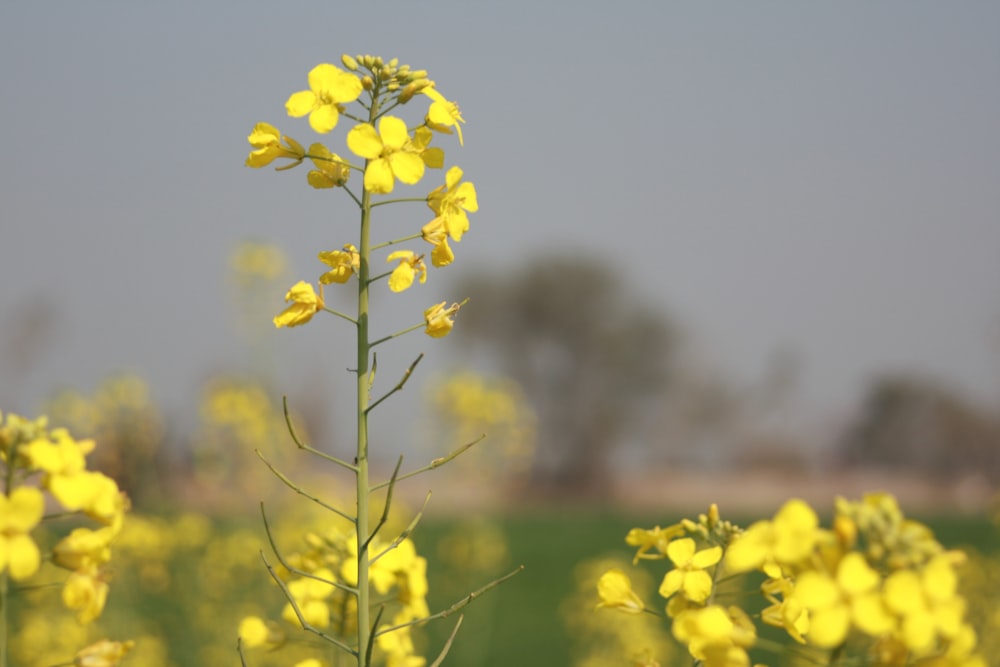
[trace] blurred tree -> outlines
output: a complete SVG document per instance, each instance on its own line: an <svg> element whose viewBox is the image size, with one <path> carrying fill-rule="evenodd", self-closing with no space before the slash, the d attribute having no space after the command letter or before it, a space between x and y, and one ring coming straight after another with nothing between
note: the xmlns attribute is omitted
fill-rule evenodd
<svg viewBox="0 0 1000 667"><path fill-rule="evenodd" d="M506 373L520 383L538 415L538 449L532 472L532 486L536 491L600 497L608 492L612 451L630 435L656 405L666 384L677 340L676 330L664 317L644 304L638 295L621 284L609 263L593 257L548 259L514 272L506 270L500 275L483 271L461 280L463 292L470 297L470 305L461 312L462 324L454 330L466 345L496 361Z"/></svg>
<svg viewBox="0 0 1000 667"><path fill-rule="evenodd" d="M930 381L909 377L885 377L873 384L862 407L860 416L841 441L839 456L842 463L851 466L876 466L915 471L938 477L951 477L973 474L996 477L1000 472L1000 420L997 416L975 406L956 394Z"/></svg>

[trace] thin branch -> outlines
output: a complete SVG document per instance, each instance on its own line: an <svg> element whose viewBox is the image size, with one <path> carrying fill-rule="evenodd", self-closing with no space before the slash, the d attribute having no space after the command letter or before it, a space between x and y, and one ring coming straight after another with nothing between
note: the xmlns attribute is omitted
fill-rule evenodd
<svg viewBox="0 0 1000 667"><path fill-rule="evenodd" d="M409 379L416 367L425 355L421 352L404 373L401 379L397 385L387 393L366 408L366 413L370 413L374 408L393 394L402 390L404 386Z"/></svg>
<svg viewBox="0 0 1000 667"><path fill-rule="evenodd" d="M432 494L428 491L421 509L415 516L408 526L381 552L374 557L370 559L370 563L373 563L390 551L396 547L411 534L422 517Z"/></svg>
<svg viewBox="0 0 1000 667"><path fill-rule="evenodd" d="M396 479L403 460L402 454L398 459L393 472L390 478L382 515L374 528L357 551L360 559L362 554L367 553L367 548L378 532L387 521Z"/></svg>
<svg viewBox="0 0 1000 667"><path fill-rule="evenodd" d="M438 657L429 667L439 667L449 652L453 642L461 625L465 615L460 615L449 637L445 643Z"/></svg>
<svg viewBox="0 0 1000 667"><path fill-rule="evenodd" d="M425 321L389 335L370 343L370 347L374 347L390 340L426 326L427 322Z"/></svg>
<svg viewBox="0 0 1000 667"><path fill-rule="evenodd" d="M371 208L374 208L383 205L395 203L410 202L427 202L428 197L409 197L384 200L371 204ZM373 246L372 249L374 250L389 244L398 242L398 240L383 243ZM408 238L416 238L422 235L418 234Z"/></svg>
<svg viewBox="0 0 1000 667"><path fill-rule="evenodd" d="M458 448L444 457L440 457L433 460L428 465L410 472L403 474L396 479L397 482L437 468L443 466L486 438L486 434L482 434L480 437ZM383 482L372 486L371 491L376 491L388 485L388 482Z"/></svg>
<svg viewBox="0 0 1000 667"><path fill-rule="evenodd" d="M303 443L297 435L292 424L288 407L287 394L283 398L283 408L284 416L287 428L291 437L298 448L332 462L353 472L357 473L357 467L338 458L315 449Z"/></svg>
<svg viewBox="0 0 1000 667"><path fill-rule="evenodd" d="M351 655L356 657L359 655L358 651L332 636L325 633L308 623L297 603L285 584L267 560L265 554L261 551L261 556L266 568L273 579L282 591L297 617L303 629L313 633Z"/></svg>
<svg viewBox="0 0 1000 667"><path fill-rule="evenodd" d="M330 313L356 325L357 324L357 320L350 316L330 308L324 306L322 309L326 312Z"/></svg>
<svg viewBox="0 0 1000 667"><path fill-rule="evenodd" d="M285 475L275 468L263 455L259 449L254 449L257 456L264 462L274 475L286 485L297 493L311 500L322 507L352 522L357 520L353 517L312 495L293 482Z"/></svg>
<svg viewBox="0 0 1000 667"><path fill-rule="evenodd" d="M374 620L365 653L366 656L365 665L372 665L372 656L377 629L386 606L380 604L378 611Z"/></svg>
<svg viewBox="0 0 1000 667"><path fill-rule="evenodd" d="M290 565L284 560L271 532L264 508L264 503L261 501L260 506L266 535L273 552L281 565L291 573L299 576L305 578L313 579L333 586L356 596L357 592L357 588L323 578L311 573L301 570Z"/></svg>
<svg viewBox="0 0 1000 667"><path fill-rule="evenodd" d="M242 667L247 667L247 663L246 663L242 648L242 638L238 636L237 639L237 652L239 656L241 663Z"/></svg>
<svg viewBox="0 0 1000 667"><path fill-rule="evenodd" d="M428 616L384 629L377 634L382 635L403 628L424 623L428 621L440 618L445 618L469 604L475 599L484 593L518 574L524 569L524 565L520 565L516 569L501 577L470 593L447 609Z"/></svg>

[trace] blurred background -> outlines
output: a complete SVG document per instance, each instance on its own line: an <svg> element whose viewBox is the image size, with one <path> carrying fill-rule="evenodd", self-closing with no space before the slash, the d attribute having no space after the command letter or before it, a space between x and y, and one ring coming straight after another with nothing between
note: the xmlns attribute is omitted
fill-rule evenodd
<svg viewBox="0 0 1000 667"><path fill-rule="evenodd" d="M100 443L91 459L129 491L138 510L167 515L193 508L210 517L254 517L258 500L295 505L253 450L291 473L310 474L286 434L282 395L302 436L327 452L349 452L353 440L349 329L331 317L291 331L271 325L289 285L323 271L315 255L352 240L356 221L345 197L307 187L301 170L275 174L243 167L253 124L267 121L303 143L316 140L304 121L287 118L283 103L317 63L369 52L425 69L466 117L465 147L436 140L476 186L481 206L451 265L403 295L376 294L374 329L381 336L420 320L429 303L471 297L449 339L411 336L379 350L380 386L389 390L418 353L426 355L406 390L381 407L373 431L381 473L402 454L415 466L488 431L489 438L453 464L400 490L416 506L434 488L429 514L472 523L458 532L485 540L486 568L533 558L553 562L565 598L575 586L565 566L620 543L634 518L704 510L710 502L763 516L794 494L828 508L833 497L886 488L917 513L986 516L1000 471L1000 6L990 3L883 2L876 5L630 2L561 4L515 1L475 6L458 2L298 3L6 3L0 6L0 107L7 157L0 166L0 411L43 413ZM447 542L448 521L427 530L443 553L474 563L475 543ZM475 650L470 641L461 664L522 664L519 657ZM427 216L417 204L385 216L388 234ZM545 541L555 530L578 536L579 553L554 555L568 540ZM540 507L551 512L550 524L516 523ZM558 641L544 664L571 664ZM333 307L351 308L348 291L327 293ZM210 659L172 656L176 664L221 664ZM346 150L337 131L324 139L333 150Z"/></svg>

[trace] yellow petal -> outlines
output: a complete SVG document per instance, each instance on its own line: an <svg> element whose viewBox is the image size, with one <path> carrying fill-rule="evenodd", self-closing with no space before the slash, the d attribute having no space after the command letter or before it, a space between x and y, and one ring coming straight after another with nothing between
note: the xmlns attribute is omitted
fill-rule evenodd
<svg viewBox="0 0 1000 667"><path fill-rule="evenodd" d="M394 182L393 171L387 159L377 159L370 162L365 172L364 184L366 189L370 192L380 194L387 194L392 192L394 188Z"/></svg>
<svg viewBox="0 0 1000 667"><path fill-rule="evenodd" d="M406 290L412 285L415 275L414 268L407 262L401 262L393 271L389 279L389 286L392 291L397 293Z"/></svg>
<svg viewBox="0 0 1000 667"><path fill-rule="evenodd" d="M320 134L324 134L329 132L336 127L339 119L339 110L333 104L327 104L321 106L313 111L309 116L309 123L313 130Z"/></svg>
<svg viewBox="0 0 1000 667"><path fill-rule="evenodd" d="M462 208L470 212L478 212L478 201L474 185L470 182L466 182L459 185L457 193L462 202Z"/></svg>
<svg viewBox="0 0 1000 667"><path fill-rule="evenodd" d="M425 169L425 164L419 155L413 153L403 152L396 152L389 155L387 159L393 174L403 183L412 185L418 182L423 177Z"/></svg>
<svg viewBox="0 0 1000 667"><path fill-rule="evenodd" d="M352 152L361 157L368 159L375 159L380 157L384 148L383 142L374 128L370 124L365 123L357 125L349 131L345 141Z"/></svg>
<svg viewBox="0 0 1000 667"><path fill-rule="evenodd" d="M409 135L407 131L405 122L399 118L392 116L385 116L379 122L379 133L385 146L393 150L397 150L403 147L409 139Z"/></svg>
<svg viewBox="0 0 1000 667"><path fill-rule="evenodd" d="M289 116L298 118L306 115L313 111L316 104L316 95L311 91L300 91L291 95L286 103L286 109Z"/></svg>
<svg viewBox="0 0 1000 667"><path fill-rule="evenodd" d="M7 550L7 564L11 577L15 580L23 580L35 574L40 566L40 551L30 536L23 534L11 536L5 540L0 535L0 548L5 546ZM6 545L2 544L6 540Z"/></svg>
<svg viewBox="0 0 1000 667"><path fill-rule="evenodd" d="M248 138L249 143L255 147L259 148L277 143L280 138L280 132L272 125L265 123L257 123Z"/></svg>
<svg viewBox="0 0 1000 667"><path fill-rule="evenodd" d="M445 153L441 148L434 147L428 148L421 152L421 157L426 166L437 169L443 168Z"/></svg>

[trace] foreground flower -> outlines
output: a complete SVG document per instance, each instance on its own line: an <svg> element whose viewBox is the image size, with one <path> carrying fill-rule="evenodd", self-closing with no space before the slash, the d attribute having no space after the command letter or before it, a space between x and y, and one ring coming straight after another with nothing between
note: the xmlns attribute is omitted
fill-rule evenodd
<svg viewBox="0 0 1000 667"><path fill-rule="evenodd" d="M454 324L454 316L461 307L459 303L454 303L449 307L445 308L446 302L442 302L427 309L424 314L426 325L425 331L429 336L437 338L443 337L448 335L452 329Z"/></svg>
<svg viewBox="0 0 1000 667"><path fill-rule="evenodd" d="M426 267L423 261L423 255L416 255L413 251L404 250L391 253L386 262L399 261L398 265L392 272L389 279L389 287L394 292L402 292L411 286L415 278L419 275L419 282L422 284L426 282Z"/></svg>
<svg viewBox="0 0 1000 667"><path fill-rule="evenodd" d="M432 265L436 267L441 267L446 266L454 261L454 254L448 243L448 236L443 217L438 217L433 220L422 227L422 238L426 241L434 246L431 255Z"/></svg>
<svg viewBox="0 0 1000 667"><path fill-rule="evenodd" d="M83 649L77 653L72 664L76 667L116 667L128 651L134 646L134 642L130 640L122 642L106 640L102 640Z"/></svg>
<svg viewBox="0 0 1000 667"><path fill-rule="evenodd" d="M352 244L344 244L343 250L323 251L318 256L321 261L332 268L319 277L320 284L345 283L360 270L360 255L357 248Z"/></svg>
<svg viewBox="0 0 1000 667"><path fill-rule="evenodd" d="M407 184L416 184L424 175L425 163L420 154L421 149L413 145L403 120L393 116L385 116L379 121L378 133L371 124L358 124L347 134L347 144L351 151L369 161L365 172L364 187L372 193L387 194L393 192L395 179Z"/></svg>
<svg viewBox="0 0 1000 667"><path fill-rule="evenodd" d="M247 167L258 168L266 166L278 158L287 158L296 161L291 164L279 168L280 171L300 164L306 152L299 143L290 137L282 137L278 129L268 123L257 123L247 140L256 150L250 152L245 163ZM281 146L283 141L286 146Z"/></svg>
<svg viewBox="0 0 1000 667"><path fill-rule="evenodd" d="M427 125L437 131L451 134L450 128L454 127L459 139L460 145L464 145L460 123L465 123L457 104L448 100L432 86L423 88L420 92L430 97L433 101L426 116Z"/></svg>
<svg viewBox="0 0 1000 667"><path fill-rule="evenodd" d="M469 228L469 222L467 212L478 212L478 203L475 188L471 182L460 182L465 172L460 168L456 166L450 168L446 174L446 183L432 191L428 196L427 204L443 223L444 227L451 238L456 241L460 241L463 235Z"/></svg>
<svg viewBox="0 0 1000 667"><path fill-rule="evenodd" d="M342 70L331 64L320 64L313 68L308 75L310 90L295 92L285 103L289 115L297 118L309 114L309 123L313 130L321 134L327 133L336 127L342 110L340 105L357 99L362 91L361 80L356 76Z"/></svg>
<svg viewBox="0 0 1000 667"><path fill-rule="evenodd" d="M303 281L299 281L286 293L285 302L292 302L285 310L272 320L277 328L298 326L307 323L313 316L317 312L325 306L321 295L317 295L312 285Z"/></svg>
<svg viewBox="0 0 1000 667"><path fill-rule="evenodd" d="M690 538L683 538L672 541L667 547L667 554L676 568L666 573L659 589L659 594L668 599L680 590L688 600L699 603L704 602L712 592L713 582L712 577L704 570L718 563L722 555L722 547L716 546L696 552L695 541Z"/></svg>
<svg viewBox="0 0 1000 667"><path fill-rule="evenodd" d="M813 509L804 501L793 499L786 502L771 521L760 521L753 524L737 539L730 545L726 553L726 565L730 572L738 573L761 568L772 578L780 578L782 574L781 566L795 565L810 555L820 536L818 517Z"/></svg>
<svg viewBox="0 0 1000 667"><path fill-rule="evenodd" d="M617 609L626 613L637 614L644 610L644 604L632 589L630 580L626 574L616 568L603 573L597 584L598 594L601 600L597 608L605 607Z"/></svg>
<svg viewBox="0 0 1000 667"><path fill-rule="evenodd" d="M276 623L266 621L256 616L249 616L242 619L239 626L238 634L244 645L249 648L262 647L275 648L284 644L286 640L285 632Z"/></svg>
<svg viewBox="0 0 1000 667"><path fill-rule="evenodd" d="M44 512L44 499L42 493L34 487L20 487L13 490L9 497L0 494L0 573L6 568L14 580L21 580L31 576L37 572L40 566L40 551L29 533L40 521Z"/></svg>

